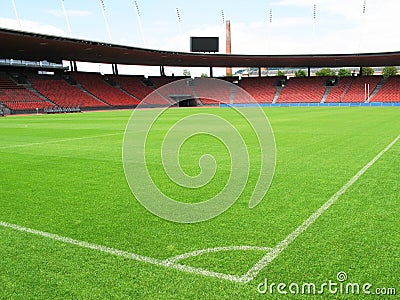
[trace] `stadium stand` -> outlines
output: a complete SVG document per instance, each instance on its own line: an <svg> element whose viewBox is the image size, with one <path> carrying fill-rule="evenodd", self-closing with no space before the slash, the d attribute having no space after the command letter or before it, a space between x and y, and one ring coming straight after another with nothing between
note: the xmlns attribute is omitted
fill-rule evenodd
<svg viewBox="0 0 400 300"><path fill-rule="evenodd" d="M72 72L71 74L72 78L76 80L84 89L102 101L112 106L117 107L127 107L137 105L140 101L115 87L104 81L102 75L98 73L86 73Z"/></svg>
<svg viewBox="0 0 400 300"><path fill-rule="evenodd" d="M146 85L145 80L146 80L144 76L142 75L106 75L109 77L117 83L122 89L138 99L142 100L148 95L152 92L154 91L153 87Z"/></svg>
<svg viewBox="0 0 400 300"><path fill-rule="evenodd" d="M280 80L286 80L286 77L243 77L240 83L240 87L247 91L258 103L272 103L274 99L277 89ZM235 103L240 103L240 102L235 99Z"/></svg>
<svg viewBox="0 0 400 300"><path fill-rule="evenodd" d="M99 101L93 97L85 93L76 86L71 85L64 80L57 77L55 78L43 77L40 79L31 79L29 80L32 85L37 91L56 104L60 107L64 107L97 108L101 108L108 106L104 103Z"/></svg>
<svg viewBox="0 0 400 300"><path fill-rule="evenodd" d="M196 78L193 80L193 84L192 88L196 96L200 101L201 104L206 105L215 105L221 103L229 104L234 100L232 97L232 91L227 83L223 84L217 81L209 79Z"/></svg>
<svg viewBox="0 0 400 300"><path fill-rule="evenodd" d="M103 109L117 107L132 107L137 105L146 98L144 103L151 107L162 106L181 105L180 101L191 98L189 106L198 105L217 105L221 103L245 104L254 102L261 103L303 103L365 103L365 85L369 83L369 102L400 102L400 76L394 76L384 80L382 76L334 77L293 77L286 81L286 77L244 77L239 80L225 80L234 84L221 83L216 80L201 80L197 78L193 79L182 76L171 77L161 76L151 76L147 78L141 75L108 75L104 77L98 73L58 73L52 76L26 72L16 76L2 72L0 76L0 107L22 112L33 112L37 111L54 113L80 111L80 109ZM189 79L173 85L167 84L184 78ZM333 82L334 86L326 86L329 80Z"/></svg>
<svg viewBox="0 0 400 300"><path fill-rule="evenodd" d="M46 108L53 107L54 105L48 102L44 101L7 101L3 102L3 104L10 109L16 111L24 111L29 112L31 111L42 110Z"/></svg>
<svg viewBox="0 0 400 300"><path fill-rule="evenodd" d="M319 77L294 77L289 79L287 84L282 90L276 103L320 103L324 95L326 88L325 81L334 79L334 77L329 77L321 76Z"/></svg>
<svg viewBox="0 0 400 300"><path fill-rule="evenodd" d="M337 84L331 87L331 90L327 97L325 101L325 103L338 103L342 102L344 96L350 87L352 83L353 79L353 77L349 76L347 77L338 77L337 80Z"/></svg>
<svg viewBox="0 0 400 300"><path fill-rule="evenodd" d="M55 106L54 104L48 101L43 97L30 90L29 90L22 85L16 83L6 75L2 75L0 78L0 102L5 106L12 110L17 111L35 111L36 109L41 110L47 107Z"/></svg>
<svg viewBox="0 0 400 300"><path fill-rule="evenodd" d="M400 76L394 76L386 79L380 90L376 93L376 95L371 98L370 102L400 102Z"/></svg>
<svg viewBox="0 0 400 300"><path fill-rule="evenodd" d="M171 83L177 80L188 78L190 78L186 76L149 76L148 79L154 86L154 88L158 88L163 86L169 83Z"/></svg>
<svg viewBox="0 0 400 300"><path fill-rule="evenodd" d="M344 95L341 102L360 103L362 103L366 101L365 96L365 84L369 84L369 89L370 93L366 96L368 97L371 95L381 81L382 80L382 76L359 76L353 79L351 83L351 84L347 91Z"/></svg>
<svg viewBox="0 0 400 300"><path fill-rule="evenodd" d="M194 99L196 98L193 91L192 86L192 79L185 77L188 80L183 80L177 81L173 84L166 84L157 89L143 100L142 99L142 103L147 104L153 105L157 104L165 106L166 105L168 106L178 104L178 102L185 100Z"/></svg>

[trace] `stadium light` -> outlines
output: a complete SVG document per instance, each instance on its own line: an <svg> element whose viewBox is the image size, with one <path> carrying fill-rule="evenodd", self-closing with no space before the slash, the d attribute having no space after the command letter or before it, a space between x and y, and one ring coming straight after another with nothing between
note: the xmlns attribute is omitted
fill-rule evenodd
<svg viewBox="0 0 400 300"><path fill-rule="evenodd" d="M362 50L362 46L364 38L365 18L366 13L367 1L365 0L363 2L362 10L361 23L360 29L359 42L357 52L361 52Z"/></svg>
<svg viewBox="0 0 400 300"><path fill-rule="evenodd" d="M181 34L182 34L181 19L181 15L179 9L180 8L176 8L177 17L179 29Z"/></svg>
<svg viewBox="0 0 400 300"><path fill-rule="evenodd" d="M269 9L269 23L272 24L273 18L273 14L272 9Z"/></svg>
<svg viewBox="0 0 400 300"><path fill-rule="evenodd" d="M317 14L317 6L314 2L313 7L313 29L312 36L314 47L312 48L316 49L316 30Z"/></svg>

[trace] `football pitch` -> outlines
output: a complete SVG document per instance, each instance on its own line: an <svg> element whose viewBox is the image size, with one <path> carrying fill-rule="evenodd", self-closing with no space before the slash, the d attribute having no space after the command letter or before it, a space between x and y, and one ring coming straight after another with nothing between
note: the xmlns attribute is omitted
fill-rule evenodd
<svg viewBox="0 0 400 300"><path fill-rule="evenodd" d="M247 147L251 167L243 191L231 207L216 217L204 222L185 224L168 221L153 215L134 196L126 180L122 158L124 134L131 111L94 112L78 114L12 116L0 119L0 299L208 299L301 298L308 296L324 299L375 298L397 298L400 292L400 108L268 108L264 109L274 133L276 146L276 166L272 182L263 200L254 208L249 209L249 200L259 177L260 164L257 138L249 124L231 108L178 108L169 110L158 119L147 137L146 152L147 170L160 192L182 203L199 203L216 195L225 187L235 169L230 156L231 149L215 136L206 134L207 129L224 130L211 122L192 124L190 130L199 131L180 145L178 160L183 171L193 178L202 172L199 159L205 154L213 156L216 168L211 180L199 188L186 187L176 183L168 176L160 149L169 130L177 121L190 116L216 115L234 124Z"/></svg>

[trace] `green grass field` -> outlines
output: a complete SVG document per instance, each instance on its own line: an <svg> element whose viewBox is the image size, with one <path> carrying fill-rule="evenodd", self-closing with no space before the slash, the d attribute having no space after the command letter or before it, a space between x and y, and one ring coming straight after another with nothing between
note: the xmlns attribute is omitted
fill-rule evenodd
<svg viewBox="0 0 400 300"><path fill-rule="evenodd" d="M174 223L157 217L146 210L133 196L125 178L122 161L122 145L125 127L132 111L99 112L63 115L13 116L0 119L0 299L224 299L283 298L276 289L261 295L257 287L267 279L269 283L313 283L318 287L330 280L338 283L337 274L344 271L349 278L344 283L372 283L371 293L375 293L376 288L395 288L397 296L330 294L328 290L311 298L334 299L364 298L395 299L400 293L400 141L396 142L347 189L343 195L255 276L246 282L237 282L214 274L225 274L239 279L268 253L267 249L212 252L184 258L178 264L187 266L181 270L162 263L165 259L198 250L232 246L252 246L274 248L322 206L365 166L400 135L400 108L269 108L265 110L275 134L277 158L275 175L267 195L257 207L249 210L248 201L255 184L257 161L251 165L250 177L241 197L223 214L206 222L191 224ZM198 158L207 152L214 156L218 166L215 177L208 185L200 189L187 189L173 184L163 171L159 147L168 127L182 117L200 113L215 114L235 122L235 114L229 109L217 108L170 109L157 123L149 139L147 154L149 171L162 192L183 202L198 202L219 192L229 176L230 166L229 153L221 142L207 135L199 135L182 145L180 160L183 170L191 175L199 174ZM51 236L10 228L11 224L51 234L150 258L150 262L87 246ZM256 155L257 149L254 137L247 125L238 121L238 127L250 149L250 158ZM286 287L286 298L304 298L302 294L292 295Z"/></svg>

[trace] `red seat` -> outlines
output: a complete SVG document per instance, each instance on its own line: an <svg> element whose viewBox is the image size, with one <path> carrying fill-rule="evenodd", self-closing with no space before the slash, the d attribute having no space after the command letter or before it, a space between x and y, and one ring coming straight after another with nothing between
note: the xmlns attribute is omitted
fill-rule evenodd
<svg viewBox="0 0 400 300"><path fill-rule="evenodd" d="M325 82L329 79L333 79L333 77L318 76L314 77L296 77L290 78L287 85L282 90L279 96L277 103L320 103L323 97L326 90Z"/></svg>
<svg viewBox="0 0 400 300"><path fill-rule="evenodd" d="M82 73L75 72L71 73L72 77L80 83L84 89L111 106L131 106L136 105L140 102L137 99L125 93L117 88L112 86L103 80L103 77L98 73Z"/></svg>
<svg viewBox="0 0 400 300"><path fill-rule="evenodd" d="M380 89L376 94L370 101L371 102L400 102L400 76L395 76L387 78L387 79Z"/></svg>
<svg viewBox="0 0 400 300"><path fill-rule="evenodd" d="M47 98L53 102L58 106L63 107L78 107L83 108L106 107L107 105L99 101L93 97L85 93L76 86L71 85L64 80L60 79L48 79L45 78L41 79L30 79L32 86L43 95Z"/></svg>
<svg viewBox="0 0 400 300"><path fill-rule="evenodd" d="M261 103L272 103L277 90L277 86L278 80L284 79L284 77L243 77L240 83L240 87L247 91L255 100L256 102ZM235 99L235 103L243 103L248 102L248 100Z"/></svg>

